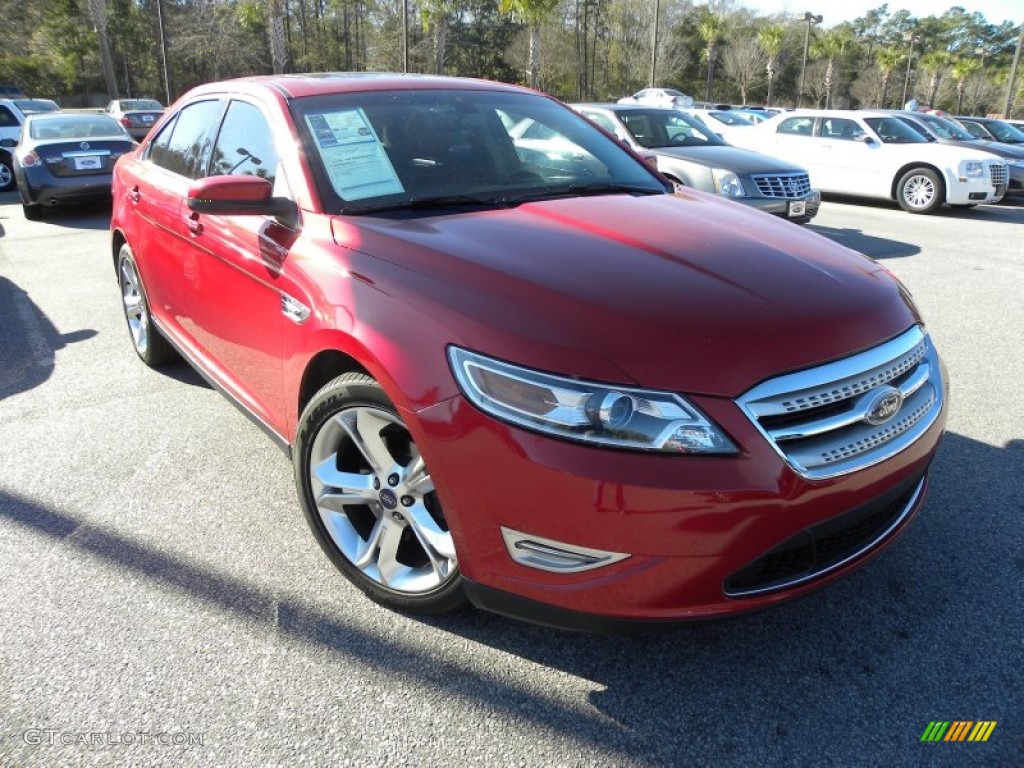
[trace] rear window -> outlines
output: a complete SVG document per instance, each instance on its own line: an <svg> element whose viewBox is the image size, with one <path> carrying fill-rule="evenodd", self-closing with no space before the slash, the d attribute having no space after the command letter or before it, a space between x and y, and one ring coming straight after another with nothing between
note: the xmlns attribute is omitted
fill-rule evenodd
<svg viewBox="0 0 1024 768"><path fill-rule="evenodd" d="M154 100L142 99L135 99L133 100L124 100L120 101L120 107L122 111L160 110L164 109L159 102Z"/></svg>
<svg viewBox="0 0 1024 768"><path fill-rule="evenodd" d="M29 134L32 139L82 139L100 137L113 137L122 138L127 134L122 126L115 120L109 117L101 115L57 115L40 119L31 120Z"/></svg>

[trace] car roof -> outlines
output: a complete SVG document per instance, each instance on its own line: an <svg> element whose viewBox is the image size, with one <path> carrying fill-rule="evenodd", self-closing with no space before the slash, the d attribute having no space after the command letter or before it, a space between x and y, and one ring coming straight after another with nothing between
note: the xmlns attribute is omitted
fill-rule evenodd
<svg viewBox="0 0 1024 768"><path fill-rule="evenodd" d="M509 92L536 93L525 88L476 79L413 74L332 72L320 73L257 76L216 82L198 86L188 93L194 95L221 93L228 90L253 94L275 92L286 99L299 98L349 92L444 89L502 91Z"/></svg>

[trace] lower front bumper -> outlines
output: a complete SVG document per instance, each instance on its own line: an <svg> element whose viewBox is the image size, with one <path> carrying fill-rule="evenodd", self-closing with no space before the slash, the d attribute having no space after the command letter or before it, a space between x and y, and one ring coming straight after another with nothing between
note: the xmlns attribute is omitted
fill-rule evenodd
<svg viewBox="0 0 1024 768"><path fill-rule="evenodd" d="M824 585L866 562L881 551L904 531L923 505L928 476L922 475L905 481L882 497L857 509L798 533L726 580L725 596L732 604L727 610L720 607L704 612L694 612L675 617L619 616L590 613L543 602L467 580L465 586L467 596L476 607L515 619L560 629L607 634L616 634L668 627L685 622L710 619L723 615L738 615L763 609L776 602L796 598ZM814 543L814 528L832 531L831 542L818 535L818 546L826 552L831 545L831 561L823 563L817 572L794 560L805 539ZM663 566L649 570L657 581L672 579L673 558L668 558ZM759 579L765 584L760 588L751 588L744 594L729 594L730 586L736 587L746 580L748 585ZM794 577L768 582L774 572L781 569ZM864 525L873 518L877 524L876 532L864 531ZM849 544L849 551L837 551L837 542Z"/></svg>
<svg viewBox="0 0 1024 768"><path fill-rule="evenodd" d="M737 201L757 210L797 222L804 223L815 217L820 209L821 197L817 191L798 199L786 199L751 197L743 198L737 198ZM797 213L794 209L802 205L803 213Z"/></svg>

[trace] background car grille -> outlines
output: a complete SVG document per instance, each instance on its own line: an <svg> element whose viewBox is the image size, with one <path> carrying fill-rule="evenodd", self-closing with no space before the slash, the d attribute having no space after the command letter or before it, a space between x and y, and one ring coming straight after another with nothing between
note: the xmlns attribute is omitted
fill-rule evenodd
<svg viewBox="0 0 1024 768"><path fill-rule="evenodd" d="M1007 185L1009 178L1008 167L1004 165L990 164L989 167L991 182L993 186Z"/></svg>
<svg viewBox="0 0 1024 768"><path fill-rule="evenodd" d="M808 174L802 173L791 173L793 174L770 175L757 174L751 176L756 185L759 192L762 196L775 198L796 199L803 197L810 193L811 187Z"/></svg>
<svg viewBox="0 0 1024 768"><path fill-rule="evenodd" d="M725 595L735 598L753 596L798 585L837 569L875 547L893 533L915 508L924 486L924 477L916 476L880 498L866 505L805 529L776 546L727 578L723 584Z"/></svg>
<svg viewBox="0 0 1024 768"><path fill-rule="evenodd" d="M744 394L737 402L773 446L800 475L813 479L838 476L875 464L903 450L919 438L935 421L941 411L944 395L939 360L930 340L918 326L893 340L850 358L767 381ZM881 391L899 390L903 401L897 411L880 424L872 424L865 420Z"/></svg>

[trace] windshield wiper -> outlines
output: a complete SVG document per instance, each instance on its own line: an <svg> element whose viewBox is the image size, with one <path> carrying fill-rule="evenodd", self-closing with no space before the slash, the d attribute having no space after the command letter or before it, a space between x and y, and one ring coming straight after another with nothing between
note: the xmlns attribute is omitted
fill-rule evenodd
<svg viewBox="0 0 1024 768"><path fill-rule="evenodd" d="M530 190L503 198L506 202L523 202L564 197L574 197L619 194L627 194L635 196L665 194L666 189L612 182L589 182L587 183L572 183L546 187Z"/></svg>
<svg viewBox="0 0 1024 768"><path fill-rule="evenodd" d="M476 207L493 208L508 207L508 203L504 198L491 195L479 195L453 194L449 195L426 196L376 205L354 206L345 210L346 214L356 215L398 210L413 210Z"/></svg>

